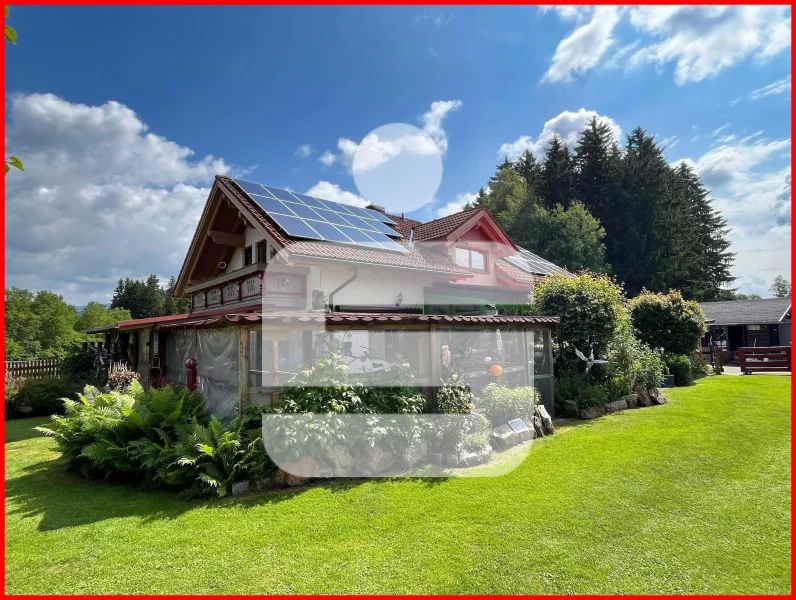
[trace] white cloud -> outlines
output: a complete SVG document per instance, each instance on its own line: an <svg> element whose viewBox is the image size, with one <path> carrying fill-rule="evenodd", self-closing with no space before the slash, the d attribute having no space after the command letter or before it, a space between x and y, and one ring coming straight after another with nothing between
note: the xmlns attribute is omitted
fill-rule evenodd
<svg viewBox="0 0 796 600"><path fill-rule="evenodd" d="M329 167L333 165L336 162L337 158L331 151L328 150L321 154L318 159L324 166Z"/></svg>
<svg viewBox="0 0 796 600"><path fill-rule="evenodd" d="M666 149L673 149L679 144L679 140L678 136L671 136L666 138L665 138L660 142L660 146Z"/></svg>
<svg viewBox="0 0 796 600"><path fill-rule="evenodd" d="M520 136L517 140L502 144L498 152L500 158L507 156L513 160L520 156L524 151L529 150L538 155L542 154L551 139L555 136L560 137L564 143L573 148L577 142L578 136L583 130L591 119L595 117L609 124L616 141L620 140L622 132L620 127L613 119L599 114L595 111L587 110L582 108L577 111L565 111L545 123L541 133L535 140L527 135Z"/></svg>
<svg viewBox="0 0 796 600"><path fill-rule="evenodd" d="M164 277L178 274L215 174L234 174L224 160L208 156L196 159L192 150L152 133L133 110L113 100L100 106L74 104L50 94L14 95L10 100L9 121L6 131L6 146L23 159L26 171L6 176L6 283L35 290L50 289L64 295L67 300L79 304L91 299L108 301L118 277L142 278L152 272Z"/></svg>
<svg viewBox="0 0 796 600"><path fill-rule="evenodd" d="M618 23L624 18L639 37L607 58L606 67L615 68L621 64L631 69L645 64L674 65L675 81L680 85L703 80L747 59L764 61L780 53L790 46L791 16L789 6L636 6L625 9L603 6L594 9L569 7L556 8L557 14L564 20L575 20L579 26L559 43L544 81L567 81L599 64L613 43L613 36ZM591 15L589 22L583 23L585 15Z"/></svg>
<svg viewBox="0 0 796 600"><path fill-rule="evenodd" d="M326 181L319 181L313 187L306 191L306 194L315 197L341 203L363 207L369 204L363 198L353 193L343 190L339 185Z"/></svg>
<svg viewBox="0 0 796 600"><path fill-rule="evenodd" d="M790 267L791 170L789 164L791 140L756 140L760 131L739 140L712 148L698 159L685 159L696 171L707 188L712 192L713 204L727 220L731 230L727 236L732 244L731 250L737 253L733 273L737 276L742 292L766 295L767 288L775 275L788 272Z"/></svg>
<svg viewBox="0 0 796 600"><path fill-rule="evenodd" d="M725 124L718 128L712 131L712 135L715 136L719 135L720 133L730 126L730 123L725 123Z"/></svg>
<svg viewBox="0 0 796 600"><path fill-rule="evenodd" d="M587 17L591 11L591 7L583 5L543 5L539 7L539 11L542 15L552 11L556 12L561 19L566 20L571 20L580 21Z"/></svg>
<svg viewBox="0 0 796 600"><path fill-rule="evenodd" d="M673 63L675 67L675 81L679 85L703 80L750 57L763 60L775 55L790 46L790 8L785 6L637 6L630 9L630 22L637 30L662 40L640 49L630 60L631 67L647 63L666 64Z"/></svg>
<svg viewBox="0 0 796 600"><path fill-rule="evenodd" d="M428 111L421 116L422 130L417 133L407 133L396 137L380 138L378 133L372 131L359 143L347 138L339 138L337 145L340 154L335 154L328 150L318 159L327 167L338 161L350 168L358 151L362 149L357 160L357 170L367 170L379 166L403 153L424 156L432 154L445 154L448 147L447 135L441 124L448 114L462 106L461 100L433 101Z"/></svg>
<svg viewBox="0 0 796 600"><path fill-rule="evenodd" d="M437 217L442 217L461 212L467 204L473 203L476 199L477 195L473 193L461 193L456 196L454 200L437 209Z"/></svg>
<svg viewBox="0 0 796 600"><path fill-rule="evenodd" d="M304 144L299 146L294 153L294 156L297 156L301 158L306 158L310 156L314 151L314 150L310 144Z"/></svg>
<svg viewBox="0 0 796 600"><path fill-rule="evenodd" d="M554 54L551 66L541 80L554 82L571 80L574 74L580 74L594 67L613 43L612 33L620 17L619 7L614 6L599 6L594 9L589 22L579 26L567 37L559 43Z"/></svg>
<svg viewBox="0 0 796 600"><path fill-rule="evenodd" d="M768 85L753 91L749 95L749 100L756 100L767 96L783 94L783 93L790 92L791 88L791 75L787 75L787 76Z"/></svg>

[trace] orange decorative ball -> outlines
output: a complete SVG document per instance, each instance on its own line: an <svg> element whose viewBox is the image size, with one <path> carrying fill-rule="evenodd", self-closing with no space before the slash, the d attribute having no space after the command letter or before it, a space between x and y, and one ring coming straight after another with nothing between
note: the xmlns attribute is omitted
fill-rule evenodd
<svg viewBox="0 0 796 600"><path fill-rule="evenodd" d="M495 377L499 377L501 376L503 371L502 367L498 364L493 364L490 368L490 374Z"/></svg>

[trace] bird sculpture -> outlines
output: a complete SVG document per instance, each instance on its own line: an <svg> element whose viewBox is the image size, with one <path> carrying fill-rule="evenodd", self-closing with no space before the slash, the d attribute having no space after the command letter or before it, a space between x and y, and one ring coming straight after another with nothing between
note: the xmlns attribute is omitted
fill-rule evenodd
<svg viewBox="0 0 796 600"><path fill-rule="evenodd" d="M586 369L585 373L588 374L590 371L593 365L600 364L605 364L610 361L603 359L595 359L593 349L592 349L588 358L579 350L576 347L574 350L576 355L582 360L586 363Z"/></svg>

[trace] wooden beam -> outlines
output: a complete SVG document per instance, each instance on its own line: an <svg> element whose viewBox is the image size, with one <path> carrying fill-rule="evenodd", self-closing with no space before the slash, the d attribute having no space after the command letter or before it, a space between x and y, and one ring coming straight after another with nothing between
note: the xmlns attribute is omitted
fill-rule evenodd
<svg viewBox="0 0 796 600"><path fill-rule="evenodd" d="M245 236L242 234L237 234L213 230L209 230L208 235L216 244L224 246L230 246L242 248L245 247Z"/></svg>

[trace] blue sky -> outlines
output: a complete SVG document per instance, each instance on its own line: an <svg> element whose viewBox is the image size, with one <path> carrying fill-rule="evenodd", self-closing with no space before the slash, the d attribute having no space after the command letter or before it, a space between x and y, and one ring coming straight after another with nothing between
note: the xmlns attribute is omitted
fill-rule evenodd
<svg viewBox="0 0 796 600"><path fill-rule="evenodd" d="M245 174L250 179L345 201L361 202L350 164L364 137L376 127L395 122L415 125L436 143L445 169L433 202L412 215L428 219L453 210L485 184L503 154L542 148L553 133L572 138L593 113L609 119L621 137L638 124L666 141L668 159L694 163L730 222L741 291L764 293L774 276L790 271L790 9L774 7L648 7L632 9L569 7L55 7L14 6L8 21L19 32L19 44L6 47L6 146L26 162L26 172L7 176L7 285L55 289L74 302L107 298L117 277L177 274L214 173Z"/></svg>

